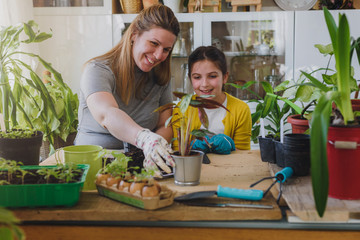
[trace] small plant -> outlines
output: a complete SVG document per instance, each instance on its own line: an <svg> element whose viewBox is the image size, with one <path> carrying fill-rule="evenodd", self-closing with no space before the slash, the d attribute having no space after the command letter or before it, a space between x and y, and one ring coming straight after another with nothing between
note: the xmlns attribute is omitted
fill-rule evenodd
<svg viewBox="0 0 360 240"><path fill-rule="evenodd" d="M23 163L11 160L7 160L3 158L0 158L0 169L4 169L6 172L7 170L8 180L6 180L10 183L12 179L14 173L15 173L21 169L20 167L22 164Z"/></svg>
<svg viewBox="0 0 360 240"><path fill-rule="evenodd" d="M35 175L35 174L26 170L19 168L21 169L19 169L16 171L21 173L18 175L16 175L16 177L19 176L21 177L21 181L23 185L24 184L24 180L26 175Z"/></svg>
<svg viewBox="0 0 360 240"><path fill-rule="evenodd" d="M49 182L51 178L52 177L56 179L60 178L59 177L59 171L55 168L42 168L38 170L37 169L36 173L42 176L44 176L44 178L46 181L46 183L50 183Z"/></svg>
<svg viewBox="0 0 360 240"><path fill-rule="evenodd" d="M19 129L15 128L10 131L6 132L4 132L0 131L0 138L18 139L21 138L30 138L37 135L37 131L32 129Z"/></svg>
<svg viewBox="0 0 360 240"><path fill-rule="evenodd" d="M61 182L69 183L70 182L74 182L76 177L81 173L81 169L79 169L75 163L65 163L67 164L58 165L57 170L59 171L58 178Z"/></svg>
<svg viewBox="0 0 360 240"><path fill-rule="evenodd" d="M180 156L189 156L192 148L191 142L195 139L205 139L205 136L210 132L205 129L195 129L190 131L193 121L196 115L198 115L200 120L203 125L207 128L209 124L208 118L204 108L214 108L221 107L228 111L230 111L221 104L213 100L207 98L212 96L208 95L199 96L192 94L187 94L179 92L172 92L176 97L181 99L178 104L172 103L162 106L154 111L163 111L169 109L174 109L173 115L166 121L165 126L167 127L173 125L175 126Z"/></svg>

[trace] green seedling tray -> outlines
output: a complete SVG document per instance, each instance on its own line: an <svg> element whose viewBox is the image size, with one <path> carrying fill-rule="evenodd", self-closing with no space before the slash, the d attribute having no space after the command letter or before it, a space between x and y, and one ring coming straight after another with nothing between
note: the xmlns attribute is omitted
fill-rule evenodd
<svg viewBox="0 0 360 240"><path fill-rule="evenodd" d="M73 183L61 183L39 184L8 185L0 185L0 206L5 207L15 208L22 207L47 207L64 206L69 207L75 205L79 200L80 194L86 178L87 173L89 169L89 164L79 164L78 167L84 170L81 180L77 182ZM27 170L33 169L50 168L54 168L57 166L23 166L20 168Z"/></svg>

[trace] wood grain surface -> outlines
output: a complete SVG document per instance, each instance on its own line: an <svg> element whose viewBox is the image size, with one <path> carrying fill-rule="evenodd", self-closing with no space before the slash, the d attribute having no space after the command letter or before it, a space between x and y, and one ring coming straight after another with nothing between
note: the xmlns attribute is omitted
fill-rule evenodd
<svg viewBox="0 0 360 240"><path fill-rule="evenodd" d="M283 186L283 197L290 209L292 213L287 216L289 216L288 221L290 221L290 217L297 216L300 220L310 222L348 222L355 221L360 219L360 200L341 200L329 197L328 200L326 210L324 215L321 219L317 213L315 207L311 183L311 176L304 176L302 177L293 177L286 182ZM272 175L281 170L276 164L269 164L270 171Z"/></svg>
<svg viewBox="0 0 360 240"><path fill-rule="evenodd" d="M272 194L268 194L265 198L260 201L255 202L231 199L232 203L239 203L273 205L273 209L241 208L233 208L227 207L223 208L188 206L176 202L171 206L156 210L144 210L115 201L98 195L97 191L90 191L86 192L82 192L79 202L76 206L69 208L52 208L16 209L13 213L23 221L64 221L68 220L101 221L158 221L162 220L173 221L218 220L276 220L281 219L281 212ZM268 165L260 160L259 150L243 151L238 150L229 155L221 155L209 154L211 163L202 165L200 185L183 187L175 185L173 179L160 180L160 184L165 184L179 195L197 191L212 190L216 190L219 184L224 187L241 188L248 189L250 184L262 178L270 175ZM271 184L271 180L267 180L256 186L256 189L264 190ZM42 165L48 164L50 162L45 160ZM223 201L229 202L229 199L223 199Z"/></svg>

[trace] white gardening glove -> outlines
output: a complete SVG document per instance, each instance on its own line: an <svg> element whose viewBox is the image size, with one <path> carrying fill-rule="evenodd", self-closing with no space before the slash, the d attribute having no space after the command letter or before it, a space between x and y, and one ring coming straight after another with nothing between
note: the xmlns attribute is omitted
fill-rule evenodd
<svg viewBox="0 0 360 240"><path fill-rule="evenodd" d="M155 174L159 176L160 174L158 167L168 173L172 173L170 167L168 166L175 167L175 163L173 159L170 155L173 151L166 140L161 136L157 134L152 132L148 129L144 129L139 131L136 138L135 143L137 147L143 150L145 158L143 165L146 169L151 168L155 170Z"/></svg>

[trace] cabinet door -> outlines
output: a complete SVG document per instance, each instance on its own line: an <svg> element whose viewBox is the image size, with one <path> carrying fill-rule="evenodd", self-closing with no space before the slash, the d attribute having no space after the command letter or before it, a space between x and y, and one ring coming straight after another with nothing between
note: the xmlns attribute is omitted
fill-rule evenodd
<svg viewBox="0 0 360 240"><path fill-rule="evenodd" d="M171 68L172 76L172 91L193 92L190 81L187 79L186 74L187 59L189 54L196 48L202 45L202 30L203 32L202 23L202 14L198 14L178 13L176 16L180 24L180 32L178 36L177 41L174 46L172 56ZM115 46L120 40L124 31L130 24L135 18L138 14L113 14L113 46Z"/></svg>
<svg viewBox="0 0 360 240"><path fill-rule="evenodd" d="M34 12L35 15L93 15L97 15L112 14L112 0L33 0Z"/></svg>
<svg viewBox="0 0 360 240"><path fill-rule="evenodd" d="M323 11L300 11L295 13L295 35L294 58L294 69L295 73L294 79L296 80L300 75L300 69L309 72L316 69L328 67L329 56L323 56L314 45L319 44L326 45L331 43L324 16ZM336 22L338 23L338 13L345 13L347 17L350 27L350 35L357 39L360 35L360 29L358 25L360 21L360 10L348 10L336 11L334 10L329 12L331 12ZM352 64L355 69L355 79L359 79L360 77L358 60L355 53L352 60ZM335 69L335 63L334 58L332 58L329 66L331 69ZM321 78L320 72L315 76Z"/></svg>
<svg viewBox="0 0 360 240"><path fill-rule="evenodd" d="M83 66L85 62L94 57L102 54L109 50L112 46L112 41L111 14L107 15L81 16L35 16L35 20L39 25L40 29L47 32L52 28L53 37L39 44L39 49L40 55L47 61L52 63L53 67L61 73L64 80L71 87L73 91L79 93L81 75Z"/></svg>
<svg viewBox="0 0 360 240"><path fill-rule="evenodd" d="M269 81L274 87L289 76L290 72L284 71L293 65L293 16L294 12L284 12L255 12L233 13L205 13L203 19L203 45L214 45L223 51L227 57L227 62L230 75L229 81L241 85L253 80L260 81ZM245 90L240 91L232 87L225 89L231 94L243 100L249 100L257 97ZM265 93L259 84L254 84L252 90L257 94L263 97Z"/></svg>

